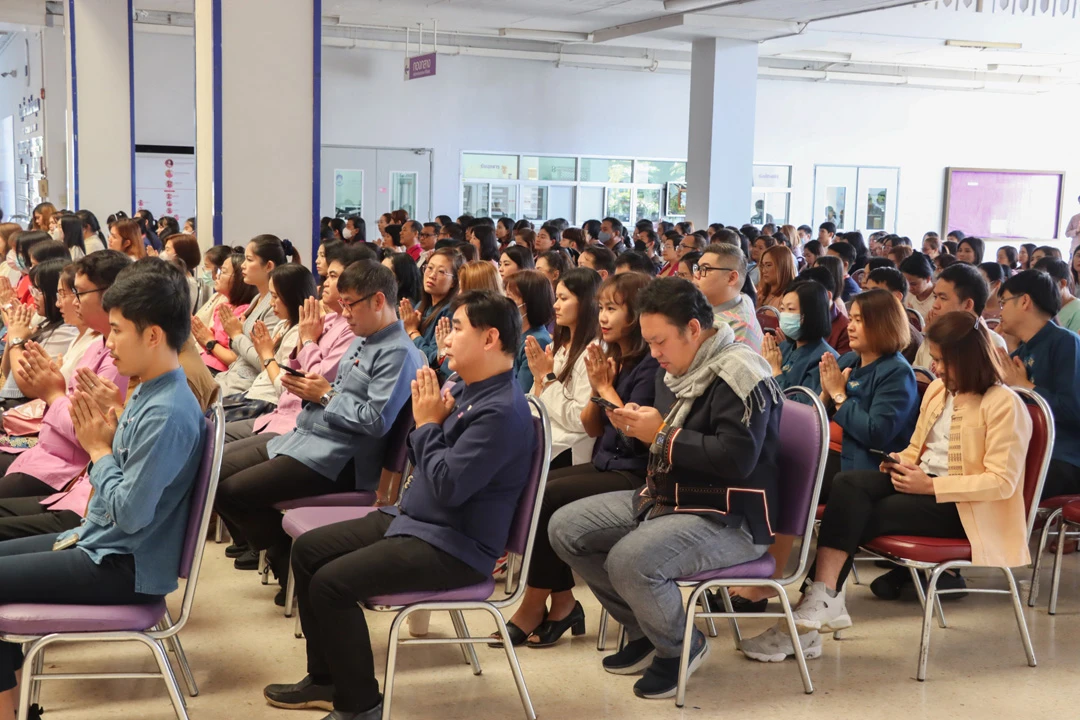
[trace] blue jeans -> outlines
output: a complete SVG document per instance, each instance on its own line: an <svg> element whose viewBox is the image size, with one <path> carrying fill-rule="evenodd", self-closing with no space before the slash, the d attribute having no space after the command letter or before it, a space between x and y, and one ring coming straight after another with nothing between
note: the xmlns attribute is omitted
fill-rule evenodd
<svg viewBox="0 0 1080 720"><path fill-rule="evenodd" d="M626 629L630 640L647 637L655 647L660 658L673 658L680 654L686 616L682 594L675 580L704 571L728 567L757 559L766 552L768 546L755 544L745 527L727 527L706 517L688 514L671 514L644 521L636 519L633 504L637 491L619 491L582 499L558 510L549 523L549 537L554 551L585 580L601 603Z"/></svg>

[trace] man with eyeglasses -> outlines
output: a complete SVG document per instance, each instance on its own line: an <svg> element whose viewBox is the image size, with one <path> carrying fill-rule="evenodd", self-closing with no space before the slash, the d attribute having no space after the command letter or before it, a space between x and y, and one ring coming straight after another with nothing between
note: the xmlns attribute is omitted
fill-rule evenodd
<svg viewBox="0 0 1080 720"><path fill-rule="evenodd" d="M355 491L375 491L379 482L387 435L410 396L410 382L427 362L408 337L397 315L397 285L393 271L370 260L352 264L338 276L337 287L341 314L356 338L343 355L333 382L314 372L280 376L284 389L304 401L294 429L282 435L262 434L228 444L223 460L216 505L237 544L245 544L255 552L266 550L271 568L281 583L287 578L291 540L282 528L280 511L273 506L281 502L311 496ZM284 604L283 590L274 602ZM247 564L238 569L254 569Z"/></svg>
<svg viewBox="0 0 1080 720"><path fill-rule="evenodd" d="M113 283L120 271L131 264L131 259L119 251L105 250L90 254L77 261L73 292L78 315L89 330L99 334L99 339L91 344L76 367L71 380L66 382L55 359L48 356L40 345L21 337L9 337L9 353L13 353L12 367L20 388L27 396L44 400L47 406L35 446L18 455L0 454L0 469L8 472L0 481L0 498L52 496L62 491L79 475L89 462L89 457L77 440L70 416L71 398L76 390L76 380L82 367L117 386L122 395L126 395L128 378L120 375L106 343L110 332L109 315L102 307L102 295Z"/></svg>
<svg viewBox="0 0 1080 720"><path fill-rule="evenodd" d="M435 250L436 243L440 235L441 228L439 224L434 222L429 222L423 224L419 239L422 250L417 261L418 267L422 269L426 264L428 259Z"/></svg>
<svg viewBox="0 0 1080 720"><path fill-rule="evenodd" d="M682 237L676 248L676 253L680 261L689 252L701 252L702 241L698 236L691 234L687 234Z"/></svg>
<svg viewBox="0 0 1080 720"><path fill-rule="evenodd" d="M763 335L752 301L741 292L747 272L746 258L739 247L725 243L714 243L705 248L694 269L694 282L712 306L716 321L726 323L734 331L736 341L744 343L760 353ZM682 240L696 239L691 234Z"/></svg>
<svg viewBox="0 0 1080 720"><path fill-rule="evenodd" d="M1019 338L1020 344L1011 356L1005 351L999 350L1006 384L1033 390L1045 399L1053 412L1055 427L1055 438L1042 496L1046 498L1080 493L1080 394L1076 391L1080 380L1080 336L1052 322L1060 310L1060 297L1054 280L1041 270L1026 270L1008 279L1000 287L1001 331Z"/></svg>

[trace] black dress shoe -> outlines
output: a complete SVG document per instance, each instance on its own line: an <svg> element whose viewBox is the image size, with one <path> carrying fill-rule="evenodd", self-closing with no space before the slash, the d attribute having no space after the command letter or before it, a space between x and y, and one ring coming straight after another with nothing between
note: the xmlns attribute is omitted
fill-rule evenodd
<svg viewBox="0 0 1080 720"><path fill-rule="evenodd" d="M910 569L903 567L894 567L890 571L878 577L871 582L870 589L875 596L884 600L897 600L901 595L904 587L912 583Z"/></svg>
<svg viewBox="0 0 1080 720"><path fill-rule="evenodd" d="M518 647L526 643L528 636L521 628L511 621L507 621L506 624L509 637L513 647ZM498 649L503 649L503 644L500 634L496 632L489 636L494 641L488 643L488 647ZM546 619L546 610L545 612L545 621Z"/></svg>
<svg viewBox="0 0 1080 720"><path fill-rule="evenodd" d="M242 555L238 557L234 560L234 568L240 570L257 570L259 566L259 553L252 550L248 550Z"/></svg>
<svg viewBox="0 0 1080 720"><path fill-rule="evenodd" d="M609 673L621 675L631 675L639 673L650 666L655 656L655 647L646 636L639 639L628 642L622 650L606 657L602 661L603 668Z"/></svg>
<svg viewBox="0 0 1080 720"><path fill-rule="evenodd" d="M264 697L269 704L275 707L290 709L304 709L311 708L329 710L334 711L333 705L334 685L316 685L309 674L298 683L288 684L270 684L264 690Z"/></svg>
<svg viewBox="0 0 1080 720"><path fill-rule="evenodd" d="M752 601L739 595L732 595L730 599L733 611L740 613L762 613L766 611L768 606L769 600L768 598L756 601ZM709 601L709 607L714 612L720 612L724 611L723 601L718 594L710 591L706 591Z"/></svg>
<svg viewBox="0 0 1080 720"><path fill-rule="evenodd" d="M585 634L585 614L580 602L575 601L575 605L571 613L561 620L545 620L530 636L527 646L534 648L548 647L555 644L567 630L571 630L573 636L580 636ZM531 638L537 638L536 642Z"/></svg>
<svg viewBox="0 0 1080 720"><path fill-rule="evenodd" d="M324 720L380 720L382 716L383 704L381 700L376 706L366 711L355 713L347 711L335 710L322 719Z"/></svg>
<svg viewBox="0 0 1080 720"><path fill-rule="evenodd" d="M280 588L276 594L274 600L275 605L279 607L284 607L286 599L286 592L285 588Z"/></svg>
<svg viewBox="0 0 1080 720"><path fill-rule="evenodd" d="M226 557L233 559L239 558L249 551L249 547L245 544L230 544L225 550Z"/></svg>

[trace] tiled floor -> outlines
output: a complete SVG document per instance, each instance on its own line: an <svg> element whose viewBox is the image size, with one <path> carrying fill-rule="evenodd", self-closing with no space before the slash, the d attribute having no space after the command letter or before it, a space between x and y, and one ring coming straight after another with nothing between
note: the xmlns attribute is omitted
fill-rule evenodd
<svg viewBox="0 0 1080 720"><path fill-rule="evenodd" d="M1027 668L1007 596L974 595L945 604L950 629L933 631L928 681L914 681L920 621L917 601L881 602L864 586L849 587L849 607L856 624L841 641L826 639L823 658L809 662L816 692L805 696L793 662L762 664L747 660L735 650L723 624L708 662L691 678L686 708L679 710L672 700L644 701L632 696L633 679L603 673L595 646L599 607L587 590L580 593L588 619L588 635L545 650L520 650L521 665L540 718L634 718L647 719L711 718L898 718L1071 718L1080 706L1080 556L1067 557L1059 613L1051 618L1043 607L1027 610L1039 667ZM324 711L285 711L268 707L260 691L266 683L299 680L304 674L304 642L293 637L291 624L272 603L274 588L260 586L254 573L234 571L223 555L223 546L209 545L193 617L181 636L202 692L188 703L192 720L322 718ZM403 720L479 720L524 717L503 653L479 646L484 675L473 677L456 646L404 648L400 655L394 717ZM166 720L174 717L163 686L155 680L47 683L42 698L48 720L97 720L103 718ZM88 659L103 656L114 669L149 670L154 664L140 647L57 647L47 659L49 668L64 671L89 668ZM377 663L383 663L391 615L371 616ZM435 615L430 626L433 634L451 634L449 617ZM469 617L473 632L489 627L490 619ZM744 623L748 635L767 628L764 620ZM975 576L973 584L987 586L1000 580ZM618 625L610 624L610 644L614 644ZM880 571L863 570L864 583ZM1043 582L1044 601L1050 575Z"/></svg>

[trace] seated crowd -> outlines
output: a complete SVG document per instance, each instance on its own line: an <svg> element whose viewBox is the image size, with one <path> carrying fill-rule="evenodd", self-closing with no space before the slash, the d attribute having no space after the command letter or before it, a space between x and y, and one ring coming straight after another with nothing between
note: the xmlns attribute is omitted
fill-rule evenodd
<svg viewBox="0 0 1080 720"><path fill-rule="evenodd" d="M380 217L374 243L362 218L325 219L312 274L289 241L264 233L239 246L199 250L194 220L113 215L104 234L92 212L59 212L47 203L36 208L31 229L0 223L0 300L4 325L0 399L7 411L0 443L0 603L153 604L174 589L195 476L206 438L201 415L219 399L228 422L215 509L233 541L225 550L238 570L256 570L262 552L283 589L292 570L308 654L303 680L265 687L265 701L280 708L325 708L329 720L380 718L382 701L363 602L378 595L463 588L506 573L503 554L537 443L526 395L542 402L550 420L551 464L523 599L507 624L512 645L539 649L586 632L586 613L574 594L575 573L627 632L627 644L601 661L610 674L641 675L632 689L642 699L675 696L687 614L677 579L773 556L781 576L796 538L774 533L782 504L779 436L787 389L808 388L826 407L831 428L816 556L794 614L806 658L822 656L821 634L850 627L844 583L859 547L884 534L969 539L975 564L1018 566L1029 562L1022 486L1032 422L1015 387L1041 395L1054 411L1056 437L1043 497L1080 493L1080 305L1074 296L1080 262L1048 246L1004 247L990 263L980 238L926 233L917 252L908 237L808 227L639 222L631 229L612 217L571 228L567 222L441 216L423 224L399 210ZM292 538L282 529L280 503L357 491L374 493L380 510ZM0 720L13 718L22 648L0 642ZM384 480L383 467L399 417L412 422L407 451L413 471L398 485ZM747 658L775 662L796 653L783 625L741 643ZM757 586L730 589L727 600L739 612L764 612L776 590ZM878 598L897 599L912 576L897 566L870 585ZM695 629L689 640L690 674L710 653L707 638ZM966 579L951 572L941 586L962 589Z"/></svg>

